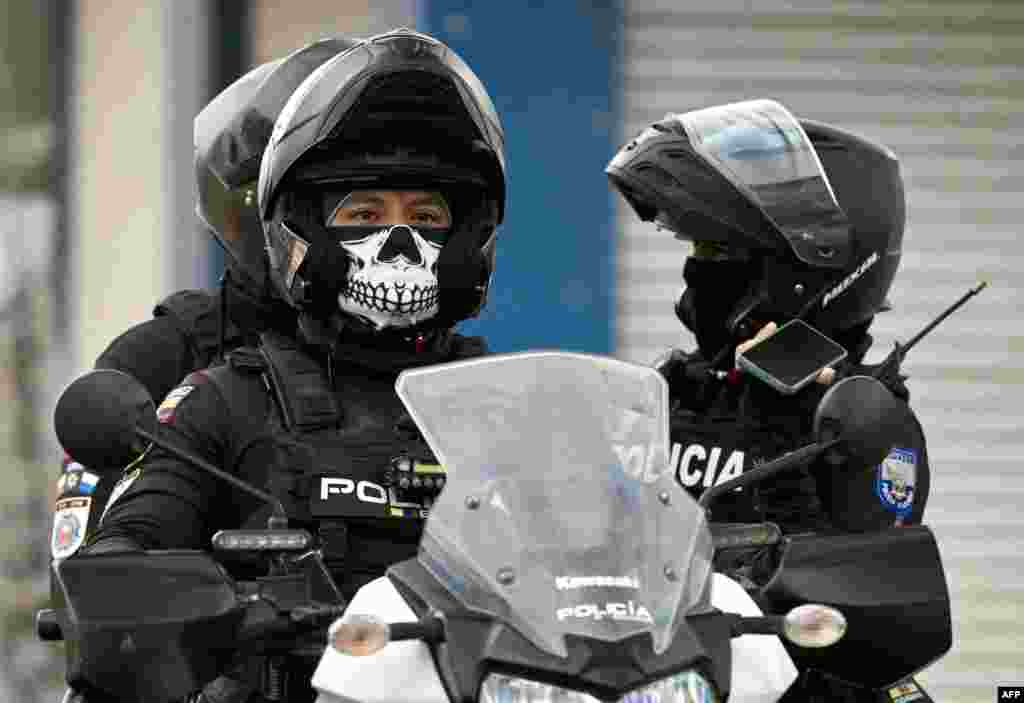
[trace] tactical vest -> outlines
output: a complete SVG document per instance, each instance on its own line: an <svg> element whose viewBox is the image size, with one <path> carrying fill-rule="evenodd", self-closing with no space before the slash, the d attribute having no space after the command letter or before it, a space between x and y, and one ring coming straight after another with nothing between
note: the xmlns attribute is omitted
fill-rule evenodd
<svg viewBox="0 0 1024 703"><path fill-rule="evenodd" d="M670 420L670 436L671 444L670 465L678 483L697 500L708 488L725 482L805 443L802 434L793 423L766 422L754 417L745 416L735 409L710 413L677 408ZM762 484L756 484L721 497L712 505L712 520L728 522L748 522L771 521L795 528L816 528L822 525L822 509L815 482L806 468L796 468L779 475Z"/></svg>
<svg viewBox="0 0 1024 703"><path fill-rule="evenodd" d="M881 465L864 467L833 466L822 460L784 472L759 483L719 498L712 506L712 520L730 522L776 521L787 532L833 528L843 531L859 532L921 522L928 495L930 477L923 433L916 420L903 429L900 441ZM671 466L676 479L695 499L708 489L813 441L811 423L816 406L825 388L813 388L798 396L784 397L766 386L733 387L722 386L717 402L699 410L676 406L670 420ZM674 393L684 405L688 390ZM758 383L750 378L745 383Z"/></svg>
<svg viewBox="0 0 1024 703"><path fill-rule="evenodd" d="M306 527L317 536L326 561L346 597L352 595L361 585L383 574L388 566L416 554L424 519L445 480L444 472L406 414L393 388L397 374L372 375L361 368L338 366L331 380L326 367L292 339L270 332L261 335L259 348L241 348L228 355L228 366L207 373L232 408L262 408L269 393L273 406L262 428L253 427L250 450L267 457L267 475L254 478L283 503L293 525ZM452 358L478 356L484 349L467 338L460 338ZM232 371L258 375L262 383L225 384L225 375ZM263 516L254 516L253 527ZM247 388L245 398L238 388Z"/></svg>

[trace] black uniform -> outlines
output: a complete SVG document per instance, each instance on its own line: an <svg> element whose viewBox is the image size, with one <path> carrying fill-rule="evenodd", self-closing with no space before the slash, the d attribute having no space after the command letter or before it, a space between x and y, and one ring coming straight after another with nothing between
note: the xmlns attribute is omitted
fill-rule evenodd
<svg viewBox="0 0 1024 703"><path fill-rule="evenodd" d="M154 310L154 317L129 329L116 338L98 357L95 368L120 370L135 377L158 403L190 372L210 366L224 352L257 340L260 332L269 328L289 332L295 328L295 312L282 303L258 299L228 280L220 290L184 290L173 294L159 303ZM83 467L70 457L65 457L58 482L57 513L70 501L89 500L84 536L93 533L117 478L109 473L123 467ZM54 556L66 556L74 552L74 543L58 544L59 540L75 539L54 528Z"/></svg>
<svg viewBox="0 0 1024 703"><path fill-rule="evenodd" d="M443 480L435 460L410 423L393 388L398 372L371 350L327 354L277 334L265 334L258 348L243 348L230 354L226 365L193 373L162 402L157 415L169 440L275 495L283 502L292 526L306 528L318 536L328 566L346 597L351 597L360 586L382 574L388 565L415 555L425 513ZM141 468L119 482L91 548L102 549L105 542L126 539L145 549L209 548L211 537L218 529L265 526L270 507L186 463L154 449ZM479 355L485 350L481 339L446 334L434 348L410 354L404 368ZM418 495L411 487L400 488L397 468L404 457L426 486Z"/></svg>
<svg viewBox="0 0 1024 703"><path fill-rule="evenodd" d="M674 410L671 419L672 467L680 484L696 498L707 488L738 476L744 471L813 441L811 424L814 412L827 387L814 383L793 396L784 396L756 379L735 372L723 381L706 374L707 364L694 355L680 361L669 377ZM858 532L921 522L929 487L929 470L925 439L917 418L904 430L903 438L881 465L868 467L831 466L824 459L780 474L773 478L719 499L712 507L713 521L747 522L769 521L778 523L785 532L830 529ZM864 371L863 366L846 369L847 376ZM901 384L896 393L906 399L906 391Z"/></svg>

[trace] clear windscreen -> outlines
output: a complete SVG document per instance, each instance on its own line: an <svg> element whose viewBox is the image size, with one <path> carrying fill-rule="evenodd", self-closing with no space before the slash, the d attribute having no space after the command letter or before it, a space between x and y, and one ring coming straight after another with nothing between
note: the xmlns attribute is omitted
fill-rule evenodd
<svg viewBox="0 0 1024 703"><path fill-rule="evenodd" d="M653 369L605 357L559 352L531 352L503 355L407 371L398 378L397 392L445 468L449 479L426 524L419 559L466 607L504 620L545 651L566 656L566 634L610 641L649 631L657 652L667 647L686 613L707 608L712 546L703 511L675 483L669 470L668 397L666 381Z"/></svg>
<svg viewBox="0 0 1024 703"><path fill-rule="evenodd" d="M846 216L838 204L826 174L810 141L797 119L781 105L771 100L752 100L708 108L677 115L693 147L735 184L753 196L753 200L784 235L800 258L812 264L842 266L849 259L850 227Z"/></svg>

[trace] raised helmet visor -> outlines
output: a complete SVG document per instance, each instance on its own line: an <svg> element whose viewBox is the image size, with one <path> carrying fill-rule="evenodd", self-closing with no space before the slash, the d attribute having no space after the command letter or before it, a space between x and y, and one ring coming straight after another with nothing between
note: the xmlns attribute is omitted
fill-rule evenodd
<svg viewBox="0 0 1024 703"><path fill-rule="evenodd" d="M769 100L751 100L668 116L645 130L618 153L605 172L643 220L655 220L684 239L717 241L733 246L772 250L787 244L799 260L816 267L841 268L849 263L852 245L850 224L836 198L817 154L798 120L779 103Z"/></svg>
<svg viewBox="0 0 1024 703"><path fill-rule="evenodd" d="M322 64L292 95L277 121L261 169L259 201L261 217L268 219L280 186L298 160L334 139L351 146L385 136L400 128L412 139L439 139L478 144L481 157L489 160L494 176L486 180L501 192L495 193L501 221L504 202L503 134L495 108L482 84L457 54L430 36L404 29L373 37Z"/></svg>

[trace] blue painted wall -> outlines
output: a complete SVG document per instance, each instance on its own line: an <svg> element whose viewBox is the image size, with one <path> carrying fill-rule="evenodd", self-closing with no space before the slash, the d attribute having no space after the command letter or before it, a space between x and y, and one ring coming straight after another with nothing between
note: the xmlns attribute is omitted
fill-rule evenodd
<svg viewBox="0 0 1024 703"><path fill-rule="evenodd" d="M462 332L485 335L494 351L552 348L594 352L613 352L615 302L614 203L603 170L618 146L620 116L622 11L621 2L524 1L419 0L417 29L434 35L456 50L481 78L494 101L505 128L509 184L507 217L500 231L496 269L488 305L479 319L461 323Z"/></svg>

